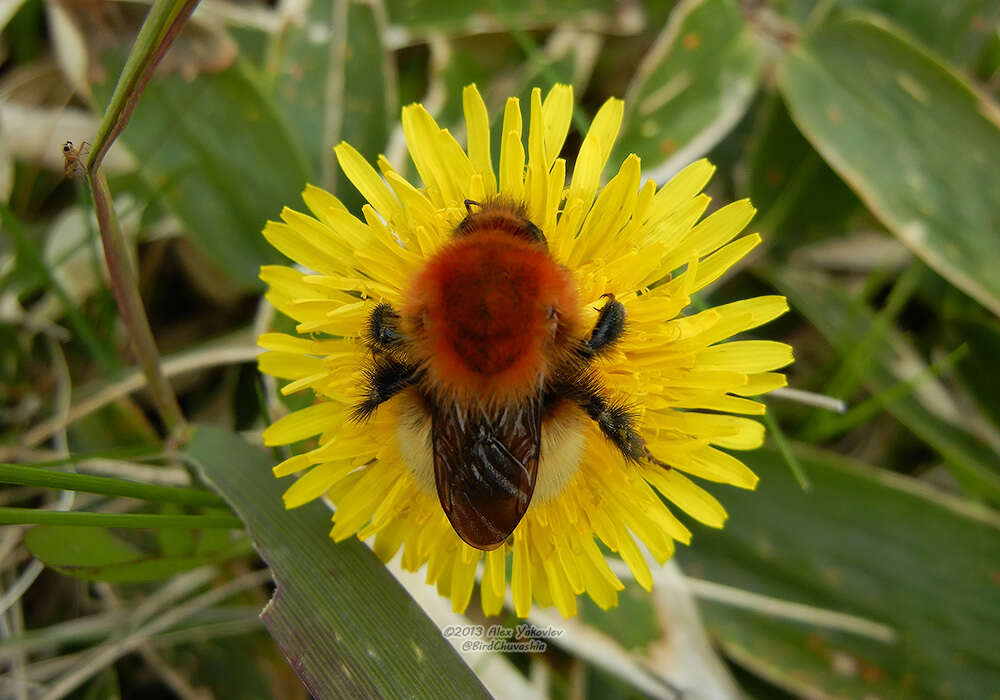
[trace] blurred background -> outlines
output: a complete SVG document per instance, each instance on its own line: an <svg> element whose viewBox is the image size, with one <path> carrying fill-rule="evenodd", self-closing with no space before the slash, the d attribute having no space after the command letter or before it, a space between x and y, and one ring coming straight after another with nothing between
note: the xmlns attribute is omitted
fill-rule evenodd
<svg viewBox="0 0 1000 700"><path fill-rule="evenodd" d="M307 405L309 396L282 398L256 374L254 339L260 330L292 328L262 305L259 265L282 261L258 232L287 205L299 209L306 181L328 188L358 213L361 199L337 169L331 146L346 139L370 159L382 153L413 178L398 122L399 106L419 100L462 141L461 87L475 81L498 118L505 98L566 81L579 100L565 154L571 158L592 115L609 95L627 99L624 129L611 160L614 170L630 151L641 156L645 175L661 183L689 162L706 155L719 167L709 189L714 207L750 196L764 245L698 301L704 306L772 292L787 295L793 311L759 333L795 345L790 386L845 401L845 411L776 396L768 399L769 444L745 459L762 478L756 493L713 487L731 517L721 532L687 521L695 536L647 593L630 580L617 609L604 613L586 600L579 619L537 618L568 630L542 654L484 654L470 660L491 693L516 697L706 697L999 698L1000 681L1000 365L1000 4L995 0L649 0L492 0L292 0L267 3L204 0L155 73L105 165L118 215L139 272L141 296L185 416L256 444L269 412ZM74 154L93 136L149 4L106 0L1 0L0 16L0 460L175 487L190 483L143 386L109 286L89 189L74 172ZM0 698L306 698L306 693L256 617L271 589L246 539L199 527L126 531L57 523L0 528ZM183 506L21 485L0 490L0 506L185 515ZM430 611L441 603L419 580L406 584ZM475 596L467 618L482 623ZM259 452L264 472L275 459Z"/></svg>

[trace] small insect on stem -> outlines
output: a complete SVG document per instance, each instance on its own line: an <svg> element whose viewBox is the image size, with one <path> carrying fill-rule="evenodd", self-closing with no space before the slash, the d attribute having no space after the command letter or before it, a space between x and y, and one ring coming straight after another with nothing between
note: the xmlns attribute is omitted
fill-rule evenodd
<svg viewBox="0 0 1000 700"><path fill-rule="evenodd" d="M90 145L87 141L82 142L79 148L75 148L72 141L66 141L63 145L62 150L64 161L65 176L81 178L85 175L86 167L83 158L89 154Z"/></svg>

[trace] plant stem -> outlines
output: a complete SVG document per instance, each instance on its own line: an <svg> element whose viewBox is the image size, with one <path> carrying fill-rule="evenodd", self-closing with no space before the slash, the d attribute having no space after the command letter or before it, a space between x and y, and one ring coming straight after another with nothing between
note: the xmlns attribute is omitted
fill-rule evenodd
<svg viewBox="0 0 1000 700"><path fill-rule="evenodd" d="M120 77L98 129L87 164L87 170L103 244L112 290L154 402L167 430L176 437L185 425L184 417L172 388L164 375L155 341L139 293L137 275L128 257L126 244L113 209L111 193L101 166L108 149L127 124L153 71L197 5L199 0L157 0L149 12Z"/></svg>
<svg viewBox="0 0 1000 700"><path fill-rule="evenodd" d="M164 375L154 337L139 293L137 276L128 255L127 246L112 207L110 191L103 170L98 168L90 173L90 180L111 286L121 315L128 332L154 402L167 430L172 433L186 423L172 388Z"/></svg>

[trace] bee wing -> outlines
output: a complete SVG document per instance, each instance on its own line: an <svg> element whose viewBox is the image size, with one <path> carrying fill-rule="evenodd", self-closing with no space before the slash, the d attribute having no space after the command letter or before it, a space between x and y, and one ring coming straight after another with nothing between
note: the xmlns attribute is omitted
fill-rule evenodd
<svg viewBox="0 0 1000 700"><path fill-rule="evenodd" d="M541 400L540 396L518 405L495 410L463 410L453 405L434 412L432 429L435 481L440 502L456 533L469 545L482 550L491 550L500 546L513 531L527 510L535 486L540 446Z"/></svg>

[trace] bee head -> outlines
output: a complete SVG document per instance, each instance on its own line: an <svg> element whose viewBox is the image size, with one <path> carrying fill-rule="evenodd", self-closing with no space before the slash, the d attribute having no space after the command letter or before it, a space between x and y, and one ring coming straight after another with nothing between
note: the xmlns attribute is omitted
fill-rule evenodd
<svg viewBox="0 0 1000 700"><path fill-rule="evenodd" d="M465 200L467 215L456 228L454 237L462 237L485 231L503 232L513 237L548 247L544 234L527 216L525 209L522 205L500 198L495 198L483 204L469 199Z"/></svg>

